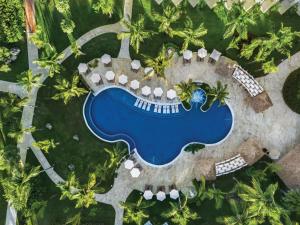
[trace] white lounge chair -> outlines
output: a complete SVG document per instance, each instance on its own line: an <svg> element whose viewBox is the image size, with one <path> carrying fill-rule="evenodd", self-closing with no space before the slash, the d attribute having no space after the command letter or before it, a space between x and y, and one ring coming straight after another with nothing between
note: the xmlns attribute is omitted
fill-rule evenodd
<svg viewBox="0 0 300 225"><path fill-rule="evenodd" d="M161 113L162 105L159 105L158 108L158 113Z"/></svg>
<svg viewBox="0 0 300 225"><path fill-rule="evenodd" d="M167 105L167 114L170 114L170 105Z"/></svg>
<svg viewBox="0 0 300 225"><path fill-rule="evenodd" d="M139 105L138 103L138 108L141 108L143 104L143 100L140 100Z"/></svg>
<svg viewBox="0 0 300 225"><path fill-rule="evenodd" d="M135 107L137 107L140 100L140 99L137 98L134 104Z"/></svg>
<svg viewBox="0 0 300 225"><path fill-rule="evenodd" d="M158 105L157 107L156 103L154 107L154 112L157 112Z"/></svg>
<svg viewBox="0 0 300 225"><path fill-rule="evenodd" d="M143 105L142 109L145 110L147 105L147 104L146 100Z"/></svg>
<svg viewBox="0 0 300 225"><path fill-rule="evenodd" d="M163 105L163 114L166 114L166 107L167 106Z"/></svg>
<svg viewBox="0 0 300 225"><path fill-rule="evenodd" d="M175 109L176 113L179 113L179 109L178 105L175 105Z"/></svg>
<svg viewBox="0 0 300 225"><path fill-rule="evenodd" d="M151 103L148 103L147 108L147 109L145 110L150 111Z"/></svg>

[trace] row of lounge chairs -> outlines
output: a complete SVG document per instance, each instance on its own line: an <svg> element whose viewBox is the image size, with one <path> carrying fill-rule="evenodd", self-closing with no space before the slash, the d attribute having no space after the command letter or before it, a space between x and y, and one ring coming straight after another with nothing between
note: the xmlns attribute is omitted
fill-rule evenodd
<svg viewBox="0 0 300 225"><path fill-rule="evenodd" d="M252 97L254 97L258 95L264 91L264 90L260 84L246 71L244 69L237 65L235 65L235 70L232 75L234 79L236 79L247 91L250 95Z"/></svg>
<svg viewBox="0 0 300 225"><path fill-rule="evenodd" d="M157 113L169 114L172 113L179 113L179 109L178 105L159 105L155 104L154 108L154 112Z"/></svg>
<svg viewBox="0 0 300 225"><path fill-rule="evenodd" d="M227 160L220 162L216 163L215 166L216 172L216 176L219 176L231 173L244 167L248 165L247 164L243 157L239 154Z"/></svg>
<svg viewBox="0 0 300 225"><path fill-rule="evenodd" d="M141 99L137 98L135 104L134 102L134 106L142 109L147 111L151 111L150 110L152 104L148 102Z"/></svg>

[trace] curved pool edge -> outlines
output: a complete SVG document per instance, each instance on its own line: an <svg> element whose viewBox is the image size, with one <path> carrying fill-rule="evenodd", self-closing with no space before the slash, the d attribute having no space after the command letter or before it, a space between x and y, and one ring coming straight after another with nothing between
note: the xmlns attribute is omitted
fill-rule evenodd
<svg viewBox="0 0 300 225"><path fill-rule="evenodd" d="M117 139L112 141L107 139L103 138L94 132L87 121L85 114L85 107L90 95L92 95L96 96L102 92L108 89L114 88L118 88L123 90L127 92L137 98L144 99L152 104L165 105L166 103L164 103L151 101L141 97L132 92L126 88L122 86L117 85L113 84L115 85L106 86L100 89L98 92L94 93L90 91L85 100L83 106L82 111L85 123L88 128L92 133L94 136L101 140L105 142L111 143L122 142L126 143L126 144L128 148L128 154L131 154L131 151L135 151L134 152L139 158L143 163L149 166L159 168L166 167L172 164L180 158L187 147L192 144L201 144L209 147L218 145L224 142L231 134L233 130L235 122L235 117L234 112L231 107L226 101L226 104L230 111L232 116L232 120L231 127L229 131L225 137L221 140L213 144L207 144L199 142L191 142L187 144L182 147L179 154L171 161L167 163L162 165L158 165L150 163L143 159L138 152L139 151L135 148L131 149L130 143L123 139ZM181 104L183 108L187 111L181 101L180 102L172 103L167 103L170 105ZM134 140L131 138L133 142L135 144ZM201 106L200 109L202 111Z"/></svg>

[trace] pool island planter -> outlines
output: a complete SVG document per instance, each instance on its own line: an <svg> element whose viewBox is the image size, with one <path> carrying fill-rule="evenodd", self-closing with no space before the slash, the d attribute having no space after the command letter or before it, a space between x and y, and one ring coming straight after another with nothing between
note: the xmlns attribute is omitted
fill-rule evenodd
<svg viewBox="0 0 300 225"><path fill-rule="evenodd" d="M150 166L157 167L163 167L172 164L181 154L188 145L193 144L202 144L207 146L211 146L221 144L231 134L234 124L234 115L229 105L221 106L226 107L229 109L212 107L220 120L220 116L230 116L230 118L221 118L224 124L221 128L224 130L224 135L220 138L213 134L216 137L211 137L216 141L197 141L195 137L184 137L185 132L178 134L178 128L173 123L176 118L179 122L175 121L176 123L185 124L184 122L178 119L186 117L190 113L194 113L192 107L189 111L185 109L181 102L173 103L153 102L136 95L124 87L115 85L112 84L104 87L96 93L90 92L84 103L83 110L83 114L85 122L91 132L99 139L111 143L121 141L125 142L127 144L130 153L135 152L144 163ZM173 127L177 132L175 135L180 135L180 140L173 140L174 135L163 139L169 141L167 144L162 142L162 138L158 135L158 139L152 138L154 139L149 140L149 134L154 135L155 137L155 132L150 133L144 132L141 137L140 131L137 133L140 137L133 133L129 134L133 130L136 132L141 129L142 125L136 129L136 121L131 123L133 127L128 128L129 132L124 132L120 131L116 132L106 128L101 127L103 121L100 121L99 118L104 117L100 113L94 112L99 110L99 106L101 112L102 106L108 112L104 112L104 116L106 119L107 127L119 128L110 117L114 114L118 114L115 118L119 118L119 113L124 113L120 116L129 115L125 112L137 113L132 119L139 119L150 122L156 118L155 124L161 124L156 122L162 119L162 123L166 123L165 120L173 120L170 127L162 127L159 131L166 129L170 129L171 133L174 132ZM179 105L181 112L177 114L169 113L170 114L154 113L152 107L154 105ZM120 96L127 108L123 110L110 110L105 108L114 107L112 101L108 101L104 104L97 104L97 97L103 100L110 98L116 98L113 100L121 101ZM137 99L142 99L151 104L151 111L142 110L141 108L134 107L134 101ZM209 113L210 109L206 112L202 111L201 106L193 109L199 111L199 113ZM148 147L156 144L156 139L160 143L159 147L154 148ZM120 118L118 123L122 128L123 122ZM199 134L198 130L195 132L191 128L191 132ZM202 134L206 134L208 133L201 130ZM202 115L210 119L209 115ZM142 130L147 129L146 124L142 124L146 126ZM126 120L123 121L126 127ZM98 107L98 109L93 109L93 107ZM170 149L170 151L163 150L165 149ZM140 113L146 113L141 116ZM216 129L218 125L214 124ZM179 125L179 131L182 130ZM140 118L144 116L144 120ZM206 135L204 139L209 137ZM221 115L218 111L221 110ZM146 136L145 140L142 139Z"/></svg>

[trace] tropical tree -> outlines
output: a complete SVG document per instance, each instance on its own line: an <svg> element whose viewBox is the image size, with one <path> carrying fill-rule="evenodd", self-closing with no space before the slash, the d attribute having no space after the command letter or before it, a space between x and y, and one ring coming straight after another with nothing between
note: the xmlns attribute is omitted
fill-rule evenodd
<svg viewBox="0 0 300 225"><path fill-rule="evenodd" d="M69 35L73 33L75 27L75 23L70 19L69 18L67 19L62 19L61 23L60 24L61 28L63 32Z"/></svg>
<svg viewBox="0 0 300 225"><path fill-rule="evenodd" d="M101 13L105 15L108 15L109 17L113 17L112 16L114 12L114 8L116 3L115 4L115 0L97 0L93 5L92 7L96 12Z"/></svg>
<svg viewBox="0 0 300 225"><path fill-rule="evenodd" d="M96 183L96 176L93 172L89 174L89 178L87 184L83 185L80 185L79 182L76 177L74 172L72 172L65 183L61 183L57 185L60 189L62 193L60 198L61 200L67 198L71 200L77 201L76 202L75 208L89 208L91 204L92 205L97 204L96 200L95 199L95 193L93 189L95 187Z"/></svg>
<svg viewBox="0 0 300 225"><path fill-rule="evenodd" d="M168 54L166 49L165 46L163 46L157 57L153 58L147 57L145 60L145 62L148 67L152 67L158 76L163 77L164 77L164 75L165 69L171 65L171 62L173 58L173 53L170 55Z"/></svg>
<svg viewBox="0 0 300 225"><path fill-rule="evenodd" d="M56 80L57 84L53 87L59 92L53 96L52 99L57 100L62 99L64 103L65 104L69 103L71 99L75 97L79 97L87 93L87 90L78 86L80 79L78 75L76 74L75 74L72 79L72 83L67 80L63 78L60 78Z"/></svg>
<svg viewBox="0 0 300 225"><path fill-rule="evenodd" d="M287 191L284 196L283 198L283 202L286 209L290 212L295 213L299 215L300 215L300 189L292 189L288 191Z"/></svg>
<svg viewBox="0 0 300 225"><path fill-rule="evenodd" d="M23 142L24 138L24 135L30 133L32 133L36 131L36 128L32 126L32 127L25 128L21 127L17 129L14 129L8 132L7 136L11 138L16 140L18 142L16 143L20 143Z"/></svg>
<svg viewBox="0 0 300 225"><path fill-rule="evenodd" d="M61 67L60 63L61 61L64 57L64 53L62 53L58 54L54 47L53 48L52 46L50 51L48 51L48 55L39 59L33 62L37 64L42 68L44 68L49 70L49 76L52 77L56 74L60 73Z"/></svg>
<svg viewBox="0 0 300 225"><path fill-rule="evenodd" d="M4 119L5 118L9 118L14 114L18 112L21 112L23 107L27 105L28 99L29 98L24 98L22 99L18 97L18 96L14 94L8 93L9 94L5 97L0 98L0 103L1 113Z"/></svg>
<svg viewBox="0 0 300 225"><path fill-rule="evenodd" d="M267 220L272 224L282 224L281 219L287 219L287 211L282 208L275 200L274 196L278 188L278 184L271 184L267 187L265 191L262 190L261 185L257 180L253 178L252 181L252 186L242 183L238 183L237 186L238 195L241 199L243 201L247 203L247 212L249 216L255 218L259 225L263 223Z"/></svg>
<svg viewBox="0 0 300 225"><path fill-rule="evenodd" d="M47 139L45 140L44 140L33 143L34 146L39 148L45 152L48 153L50 149L52 149L56 148L57 145L59 145L59 143L54 141L54 139Z"/></svg>
<svg viewBox="0 0 300 225"><path fill-rule="evenodd" d="M251 167L246 170L246 174L250 177L254 178L258 181L260 182L264 182L267 181L269 175L272 174L278 173L281 169L281 166L277 164L273 163L263 162L261 163L265 164L263 169L257 169L253 167Z"/></svg>
<svg viewBox="0 0 300 225"><path fill-rule="evenodd" d="M120 148L122 147L118 144L114 146L110 149L104 148L104 150L108 155L109 156L108 159L107 168L110 169L114 169L118 166L122 159L125 155L127 150L124 148Z"/></svg>
<svg viewBox="0 0 300 225"><path fill-rule="evenodd" d="M193 180L193 185L196 191L196 195L193 199L193 200L199 208L200 205L201 207L202 202L205 200L206 196L206 181L204 176L201 176L201 182L199 183L195 180Z"/></svg>
<svg viewBox="0 0 300 225"><path fill-rule="evenodd" d="M22 73L18 76L17 82L21 85L29 92L34 88L37 87L35 88L42 86L41 82L40 81L41 75L39 74L35 74L35 76L32 72L32 70L29 70Z"/></svg>
<svg viewBox="0 0 300 225"><path fill-rule="evenodd" d="M10 58L11 54L8 48L0 46L0 72L9 72L11 70L8 64L7 63L7 62Z"/></svg>
<svg viewBox="0 0 300 225"><path fill-rule="evenodd" d="M208 188L208 189L205 194L205 198L209 199L210 200L214 200L215 202L215 207L216 209L220 209L222 207L226 194L226 193L221 190L214 187L212 188Z"/></svg>
<svg viewBox="0 0 300 225"><path fill-rule="evenodd" d="M215 87L210 87L208 92L207 95L212 97L212 99L209 106L210 108L215 101L219 101L219 106L227 104L226 103L226 99L228 99L229 92L227 90L227 84L224 85L224 87L220 81L217 81L217 86Z"/></svg>
<svg viewBox="0 0 300 225"><path fill-rule="evenodd" d="M30 35L30 41L36 45L39 49L44 48L45 48L48 43L48 39L46 34L44 33L46 33L42 26L38 25L37 24L36 29L34 33Z"/></svg>
<svg viewBox="0 0 300 225"><path fill-rule="evenodd" d="M177 91L179 97L182 102L186 102L189 103L191 101L193 93L197 88L197 85L191 80L193 79L189 79L188 82L183 82L183 81L176 85L175 88Z"/></svg>
<svg viewBox="0 0 300 225"><path fill-rule="evenodd" d="M202 23L196 28L195 29L192 20L189 18L188 18L185 23L185 28L182 30L175 30L173 31L173 35L177 36L183 39L183 43L181 51L183 52L184 51L188 48L190 44L201 47L204 47L204 42L201 38L207 34L207 29L205 28L203 23Z"/></svg>
<svg viewBox="0 0 300 225"><path fill-rule="evenodd" d="M272 58L272 59L264 63L263 62L262 69L263 70L265 74L272 73L276 73L278 70L277 66L275 65L274 58Z"/></svg>
<svg viewBox="0 0 300 225"><path fill-rule="evenodd" d="M125 19L122 20L121 23L123 26L127 28L127 31L122 32L117 35L118 39L123 39L130 38L130 45L135 49L136 53L138 53L140 48L140 44L144 42L144 40L151 37L153 33L153 32L145 30L144 19L144 17L140 16L137 22L131 23Z"/></svg>
<svg viewBox="0 0 300 225"><path fill-rule="evenodd" d="M162 16L160 13L155 12L154 11L152 15L154 19L154 20L160 23L159 28L159 32L165 33L171 37L173 37L173 28L170 26L174 23L180 18L181 14L180 8L169 5L167 5L167 6L163 8L163 12Z"/></svg>
<svg viewBox="0 0 300 225"><path fill-rule="evenodd" d="M178 203L170 202L171 209L167 212L162 215L164 217L171 220L173 224L186 225L191 221L195 220L200 219L196 212L192 212L188 206L187 203L187 199L185 196L183 202L181 202L179 201Z"/></svg>
<svg viewBox="0 0 300 225"><path fill-rule="evenodd" d="M66 15L70 14L70 9L69 0L55 0L54 3L55 1L55 6L58 12L64 15Z"/></svg>
<svg viewBox="0 0 300 225"><path fill-rule="evenodd" d="M149 216L145 211L145 209L149 208L155 205L155 202L149 202L143 201L143 197L141 196L137 202L138 203L122 202L120 203L120 207L124 209L125 213L123 219L126 223L134 223L138 225L141 225L146 218L149 218Z"/></svg>
<svg viewBox="0 0 300 225"><path fill-rule="evenodd" d="M74 54L75 58L77 58L82 55L83 55L85 54L81 51L81 47L79 46L74 38L71 38L70 40L72 53Z"/></svg>
<svg viewBox="0 0 300 225"><path fill-rule="evenodd" d="M69 218L68 218L66 223L64 224L68 225L66 224L77 225L81 225L81 218L82 214L81 216L81 211L75 214Z"/></svg>

